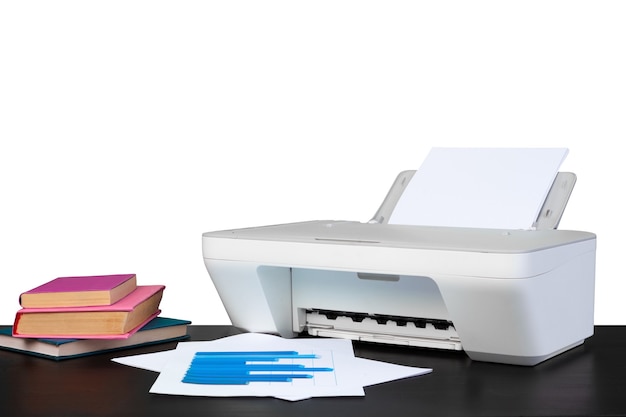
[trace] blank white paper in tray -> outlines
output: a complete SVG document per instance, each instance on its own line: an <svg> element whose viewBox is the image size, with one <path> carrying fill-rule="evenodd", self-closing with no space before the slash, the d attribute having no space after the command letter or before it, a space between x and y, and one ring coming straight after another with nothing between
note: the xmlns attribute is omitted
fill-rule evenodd
<svg viewBox="0 0 626 417"><path fill-rule="evenodd" d="M561 164L569 151L564 148L433 148L413 177L398 202L388 222L394 224L512 229L530 229L538 215Z"/></svg>

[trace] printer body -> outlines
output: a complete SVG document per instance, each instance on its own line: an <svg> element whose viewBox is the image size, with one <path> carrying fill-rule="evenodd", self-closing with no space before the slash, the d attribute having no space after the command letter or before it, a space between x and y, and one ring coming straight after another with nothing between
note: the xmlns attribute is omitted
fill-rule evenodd
<svg viewBox="0 0 626 417"><path fill-rule="evenodd" d="M572 173L558 173L534 227L529 230L512 230L388 224L387 220L414 171L404 171L399 175L377 213L370 222L323 220L203 233L203 254L206 267L233 325L246 331L277 334L288 339L305 332L313 336L349 338L353 340L449 350L463 350L473 360L532 366L581 344L593 334L596 236L592 233L556 229L575 180Z"/></svg>

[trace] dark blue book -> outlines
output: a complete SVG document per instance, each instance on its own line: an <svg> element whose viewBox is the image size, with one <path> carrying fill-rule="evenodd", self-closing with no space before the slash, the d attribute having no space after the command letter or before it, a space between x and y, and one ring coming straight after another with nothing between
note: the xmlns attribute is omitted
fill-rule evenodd
<svg viewBox="0 0 626 417"><path fill-rule="evenodd" d="M8 350L59 360L73 358L141 346L187 339L187 328L191 321L161 317L156 317L127 339L55 339L33 338L18 338L12 336L12 326L0 326L0 349Z"/></svg>

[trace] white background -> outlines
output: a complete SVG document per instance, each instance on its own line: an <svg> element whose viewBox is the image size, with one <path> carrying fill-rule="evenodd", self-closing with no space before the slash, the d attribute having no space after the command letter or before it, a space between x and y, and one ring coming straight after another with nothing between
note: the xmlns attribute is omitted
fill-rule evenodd
<svg viewBox="0 0 626 417"><path fill-rule="evenodd" d="M135 272L141 284L166 284L162 315L192 320L196 324L230 323L202 262L201 234L207 231L314 219L370 220L399 170L418 168L432 146L567 147L571 150L561 170L575 172L579 179L559 228L597 232L596 324L626 324L624 261L626 207L621 196L626 176L620 147L626 135L626 3L607 1L439 2L391 1L83 1L1 2L0 12L0 323L10 324L18 307L18 294L57 276Z"/></svg>

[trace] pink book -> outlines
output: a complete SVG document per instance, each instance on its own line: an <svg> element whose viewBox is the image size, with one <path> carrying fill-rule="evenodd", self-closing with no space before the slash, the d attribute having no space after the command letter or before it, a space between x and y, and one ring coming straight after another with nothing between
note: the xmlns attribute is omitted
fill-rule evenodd
<svg viewBox="0 0 626 417"><path fill-rule="evenodd" d="M112 305L101 306L53 308L22 308L17 312L13 328L13 337L58 338L101 338L106 339L127 338L159 313L159 306L165 286L161 285L150 285L148 286L139 286L127 296Z"/></svg>
<svg viewBox="0 0 626 417"><path fill-rule="evenodd" d="M135 274L120 274L116 275L85 276L65 277L57 278L21 294L19 300L22 307L27 308L90 306L110 305L118 301L132 292L137 287Z"/></svg>

